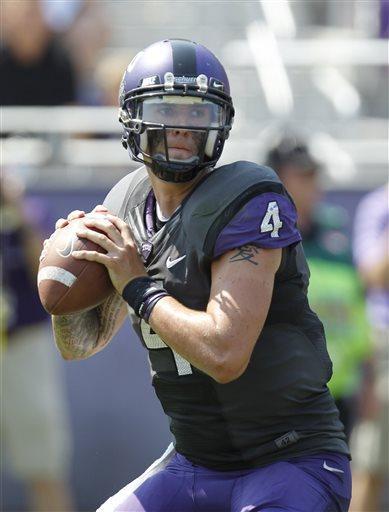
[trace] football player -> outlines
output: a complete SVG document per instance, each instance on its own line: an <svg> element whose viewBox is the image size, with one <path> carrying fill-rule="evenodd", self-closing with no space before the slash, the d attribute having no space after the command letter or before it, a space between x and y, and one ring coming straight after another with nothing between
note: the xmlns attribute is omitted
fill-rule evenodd
<svg viewBox="0 0 389 512"><path fill-rule="evenodd" d="M296 225L296 207L273 170L244 160L215 168L233 123L234 110L225 69L213 54L202 45L186 40L165 40L149 46L135 57L125 71L120 90L120 120L124 129L123 144L141 167L120 181L97 210L105 215L89 219L77 234L99 244L107 254L88 251L73 252L73 257L105 264L116 292L98 308L77 315L52 317L57 344L65 359L83 359L99 351L110 341L128 313L140 340L149 351L153 385L169 420L174 443L144 474L102 505L99 511L158 512L288 510L312 512L347 511L351 490L348 449L336 407L327 386L332 370L321 323L307 302L308 271ZM83 216L85 212L75 211L67 219ZM59 219L58 229L68 221Z"/></svg>

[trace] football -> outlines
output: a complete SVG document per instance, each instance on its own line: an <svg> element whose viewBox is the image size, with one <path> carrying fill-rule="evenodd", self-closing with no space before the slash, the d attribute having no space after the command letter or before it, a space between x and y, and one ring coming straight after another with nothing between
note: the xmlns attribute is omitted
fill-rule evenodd
<svg viewBox="0 0 389 512"><path fill-rule="evenodd" d="M72 257L72 252L76 250L92 250L105 253L104 249L89 240L78 237L76 231L84 221L84 217L70 221L68 225L55 231L46 250L41 257L38 274L38 289L41 302L46 311L52 315L65 315L88 310L100 304L112 293L114 289L105 266L99 263L85 260L79 260Z"/></svg>

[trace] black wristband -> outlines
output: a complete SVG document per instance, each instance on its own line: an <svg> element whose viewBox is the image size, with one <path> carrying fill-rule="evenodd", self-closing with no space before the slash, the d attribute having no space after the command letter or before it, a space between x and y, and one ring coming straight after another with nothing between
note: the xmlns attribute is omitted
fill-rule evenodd
<svg viewBox="0 0 389 512"><path fill-rule="evenodd" d="M150 315L152 308L149 307L151 298L156 297L162 298L164 296L168 295L167 291L154 279L145 276L133 279L127 284L123 290L122 295L124 299L130 306L138 317L143 318L145 313L147 314L147 320ZM154 306L157 301L152 301Z"/></svg>
<svg viewBox="0 0 389 512"><path fill-rule="evenodd" d="M160 299L170 295L165 291L167 290L160 290L159 292L154 294L150 296L143 302L139 311L140 316L148 323L149 319L149 318L154 307Z"/></svg>

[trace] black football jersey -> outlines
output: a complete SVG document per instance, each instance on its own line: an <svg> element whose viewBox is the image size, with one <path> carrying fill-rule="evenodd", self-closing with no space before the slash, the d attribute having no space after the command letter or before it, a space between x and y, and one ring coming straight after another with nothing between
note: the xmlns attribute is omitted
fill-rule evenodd
<svg viewBox="0 0 389 512"><path fill-rule="evenodd" d="M147 323L138 319L130 309L130 315L134 328L149 354L155 391L169 420L177 451L196 464L223 470L257 467L275 461L315 452L334 451L349 454L336 407L327 387L333 369L327 352L323 326L308 304L307 293L309 274L296 225L296 212L294 204L276 175L270 168L242 161L217 168L203 178L166 223L158 231L152 226L153 208L153 194L145 167L126 176L111 190L104 203L111 213L118 215L128 223L145 261L148 275L162 282L167 291L182 304L195 310L205 310L209 299L212 261L228 250L250 244L266 248L281 247L283 252L281 264L275 276L274 291L267 319L252 354L248 367L241 377L227 384L220 384L192 365L163 342Z"/></svg>

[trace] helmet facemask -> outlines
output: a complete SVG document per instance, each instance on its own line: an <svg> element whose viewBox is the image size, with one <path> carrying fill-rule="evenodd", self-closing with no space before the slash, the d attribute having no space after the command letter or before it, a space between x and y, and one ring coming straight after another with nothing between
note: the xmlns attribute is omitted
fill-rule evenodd
<svg viewBox="0 0 389 512"><path fill-rule="evenodd" d="M125 131L124 143L131 150L132 158L145 164L160 178L166 181L177 182L184 182L192 180L202 169L213 168L220 156L231 126L233 111L232 107L223 99L206 97L197 93L190 93L187 89L184 95L173 91L169 93L159 91L147 94L135 95L125 100L120 113L120 119Z"/></svg>

